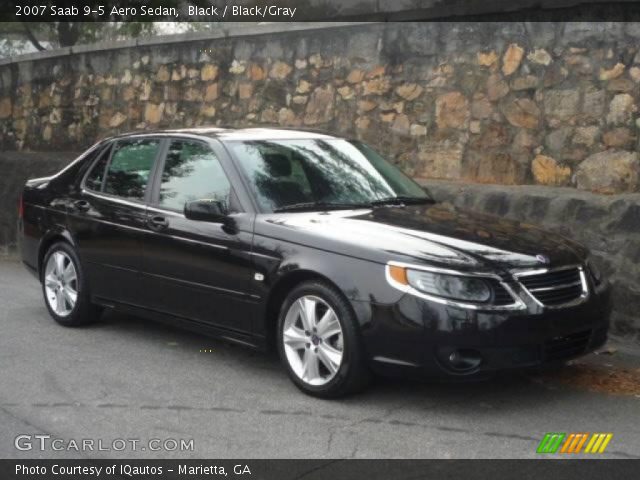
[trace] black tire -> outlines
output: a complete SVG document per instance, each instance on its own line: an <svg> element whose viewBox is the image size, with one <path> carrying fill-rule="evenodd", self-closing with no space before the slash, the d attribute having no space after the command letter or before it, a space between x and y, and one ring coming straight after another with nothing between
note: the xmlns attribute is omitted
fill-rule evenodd
<svg viewBox="0 0 640 480"><path fill-rule="evenodd" d="M68 327L75 327L87 324L96 321L100 316L102 309L91 303L87 283L81 263L76 253L71 245L65 242L57 242L50 247L44 257L41 270L41 285L45 306L54 320L59 324ZM76 271L77 279L77 299L69 314L62 316L57 314L50 306L45 288L45 278L46 266L50 258L57 252L63 252L71 260Z"/></svg>
<svg viewBox="0 0 640 480"><path fill-rule="evenodd" d="M324 282L315 280L302 283L289 293L281 307L278 319L277 338L277 346L281 360L294 384L304 393L316 397L329 399L341 397L361 391L369 384L372 376L367 364L364 350L358 328L357 320L348 302L342 293L334 287ZM324 385L316 386L303 381L294 371L289 363L285 350L283 338L283 331L287 313L294 302L306 295L318 297L329 305L335 312L342 330L343 344L343 354L342 361L334 377Z"/></svg>

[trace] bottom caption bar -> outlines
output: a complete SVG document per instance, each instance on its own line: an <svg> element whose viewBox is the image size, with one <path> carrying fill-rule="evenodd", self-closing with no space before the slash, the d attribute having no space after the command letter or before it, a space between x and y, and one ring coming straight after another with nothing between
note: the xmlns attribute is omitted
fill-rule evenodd
<svg viewBox="0 0 640 480"><path fill-rule="evenodd" d="M541 460L264 460L92 460L88 459L70 460L0 460L0 479L42 480L113 479L167 479L200 480L210 478L220 478L274 480L314 480L319 479L344 480L449 479L469 479L560 478L566 480L611 479L636 478L640 464L640 460L611 460L589 461L574 459L562 461L548 461L548 456ZM554 477L539 477L545 475Z"/></svg>

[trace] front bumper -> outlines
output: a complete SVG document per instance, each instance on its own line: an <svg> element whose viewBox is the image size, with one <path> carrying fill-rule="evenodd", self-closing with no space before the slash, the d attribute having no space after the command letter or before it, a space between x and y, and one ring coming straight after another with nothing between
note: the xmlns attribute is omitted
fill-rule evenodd
<svg viewBox="0 0 640 480"><path fill-rule="evenodd" d="M501 370L535 367L563 361L589 353L604 344L607 338L611 307L609 286L605 285L594 291L583 304L561 309L544 309L512 311L474 311L435 303L407 294L395 305L371 305L370 320L363 325L363 336L372 368L376 373L395 376L473 378L482 377ZM453 352L471 353L480 358L479 364L472 368L457 369L450 360Z"/></svg>

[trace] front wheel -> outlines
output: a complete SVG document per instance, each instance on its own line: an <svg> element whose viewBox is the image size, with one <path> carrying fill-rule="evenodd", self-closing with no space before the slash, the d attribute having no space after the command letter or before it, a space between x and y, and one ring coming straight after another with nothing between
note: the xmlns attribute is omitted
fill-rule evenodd
<svg viewBox="0 0 640 480"><path fill-rule="evenodd" d="M100 313L99 308L91 304L85 278L77 255L71 246L65 242L58 242L51 246L44 257L41 282L46 305L49 312L56 322L65 326L77 326L88 323L96 319Z"/></svg>
<svg viewBox="0 0 640 480"><path fill-rule="evenodd" d="M278 344L280 356L291 378L298 388L310 395L323 398L333 398L356 392L366 386L370 377L357 328L356 319L347 301L339 291L323 282L312 281L303 283L294 289L287 297L281 308L278 325Z"/></svg>

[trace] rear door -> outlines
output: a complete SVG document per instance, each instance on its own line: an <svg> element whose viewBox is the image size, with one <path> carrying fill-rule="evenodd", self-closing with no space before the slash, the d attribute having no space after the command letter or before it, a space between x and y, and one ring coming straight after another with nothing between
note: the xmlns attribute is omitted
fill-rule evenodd
<svg viewBox="0 0 640 480"><path fill-rule="evenodd" d="M143 248L145 301L153 309L203 324L244 332L250 332L255 308L255 297L249 292L254 272L250 255L252 236L253 214L246 212L237 197L228 173L229 165L223 162L224 151L217 151L207 142L191 138L174 138L170 140L155 176L155 185L147 215L147 226L149 232ZM186 202L201 199L222 201L228 213L227 219L220 223L186 219L183 213Z"/></svg>
<svg viewBox="0 0 640 480"><path fill-rule="evenodd" d="M146 231L146 202L149 197L149 185L154 163L159 156L163 142L162 138L144 137L135 137L115 141L91 167L71 203L69 214L69 226L76 239L78 251L89 280L92 296L133 305L140 305L140 276L142 245Z"/></svg>

